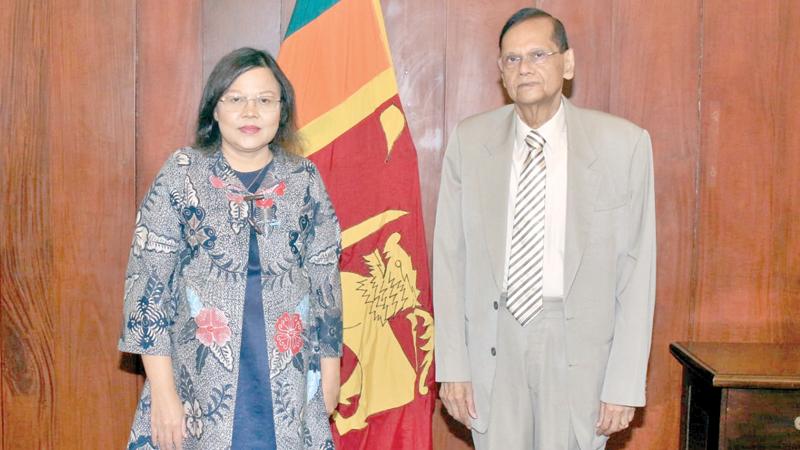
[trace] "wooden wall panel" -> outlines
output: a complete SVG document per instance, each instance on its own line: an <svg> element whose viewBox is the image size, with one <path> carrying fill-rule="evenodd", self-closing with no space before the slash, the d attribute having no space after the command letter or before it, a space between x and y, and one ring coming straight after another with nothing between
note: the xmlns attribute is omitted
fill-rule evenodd
<svg viewBox="0 0 800 450"><path fill-rule="evenodd" d="M576 7L576 3L556 0L539 0L535 6L541 8L560 19L566 28L570 45L575 54L576 60L575 77L571 82L567 82L565 93L573 102L580 106L608 111L610 103L610 94L612 73L615 69L618 56L614 44L614 33L617 28L614 15L614 0L597 0L590 2L581 2L580 7ZM506 14L510 16L514 11L510 10Z"/></svg>
<svg viewBox="0 0 800 450"><path fill-rule="evenodd" d="M705 0L703 13L702 122L703 131L700 173L700 212L697 302L693 319L693 338L700 340L770 342L800 342L800 311L798 307L800 284L798 205L800 159L798 155L800 88L800 72L797 67L800 7L794 0L763 2L752 0L738 2L735 9L722 0Z"/></svg>
<svg viewBox="0 0 800 450"><path fill-rule="evenodd" d="M631 430L612 437L608 448L675 448L678 444L680 396L682 369L668 352L669 342L688 339L692 291L691 277L694 228L696 215L695 180L699 138L697 73L700 65L700 0L683 0L666 3L645 3L638 0L615 0L613 36L609 62L612 67L608 111L628 119L649 130L653 144L656 192L658 249L657 299L651 356L648 374L647 407L639 412Z"/></svg>
<svg viewBox="0 0 800 450"><path fill-rule="evenodd" d="M223 2L215 0L202 0L203 13L202 18L203 84L214 66L222 56L239 47L247 46L259 49L264 49L276 56L282 36L280 32L283 13L281 0L238 0L234 2Z"/></svg>
<svg viewBox="0 0 800 450"><path fill-rule="evenodd" d="M192 144L203 83L201 76L202 60L201 38L202 0L146 0L137 2L136 125L136 196L137 202L141 199L167 157L174 149ZM131 211L131 227L133 223L133 211Z"/></svg>
<svg viewBox="0 0 800 450"><path fill-rule="evenodd" d="M522 7L531 6L531 2L522 0L504 0L501 7L494 3L487 3L481 0L446 0L447 13L445 66L444 137L446 142L457 123L465 118L503 105L506 101L505 91L501 83L500 74L496 61L499 54L498 39L501 28L510 15Z"/></svg>
<svg viewBox="0 0 800 450"><path fill-rule="evenodd" d="M47 201L40 205L51 225L53 267L47 287L51 292L49 307L53 317L52 323L45 324L55 337L52 346L54 377L49 382L55 397L56 448L121 448L128 433L137 394L137 378L118 370L120 355L116 348L121 323L122 285L132 229L130 213L134 206L135 1L100 2L89 0L51 1L52 20L48 31L52 38L47 67L49 105L46 112L50 145L46 151L49 156Z"/></svg>
<svg viewBox="0 0 800 450"><path fill-rule="evenodd" d="M52 291L47 287L52 269L52 223L42 205L47 205L49 196L47 117L41 113L48 106L47 77L41 66L47 55L47 33L51 19L46 2L13 1L5 3L0 12L0 128L3 138L0 142L0 267L0 395L0 448L49 448L53 446L55 416L53 382L55 378L53 349L56 336L52 330L54 315L51 307ZM37 433L30 433L31 427L35 427Z"/></svg>

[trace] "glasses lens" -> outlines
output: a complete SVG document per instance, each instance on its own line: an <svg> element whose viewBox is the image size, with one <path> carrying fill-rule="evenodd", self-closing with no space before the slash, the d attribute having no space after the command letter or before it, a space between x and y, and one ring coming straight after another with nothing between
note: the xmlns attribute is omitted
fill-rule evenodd
<svg viewBox="0 0 800 450"><path fill-rule="evenodd" d="M224 110L232 112L239 112L245 109L250 102L252 100L259 111L271 111L276 109L281 101L265 96L250 98L240 95L234 94L232 95L225 96L220 99L220 105Z"/></svg>

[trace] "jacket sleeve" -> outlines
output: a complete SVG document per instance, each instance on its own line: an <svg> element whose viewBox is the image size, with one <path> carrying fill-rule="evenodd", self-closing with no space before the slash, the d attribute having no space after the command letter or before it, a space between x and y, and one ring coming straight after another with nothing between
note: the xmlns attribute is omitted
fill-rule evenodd
<svg viewBox="0 0 800 450"><path fill-rule="evenodd" d="M170 296L171 280L179 261L179 254L185 247L181 232L179 216L171 202L171 186L182 180L175 153L164 165L157 175L137 212L133 240L131 246L125 280L122 330L118 345L119 350L130 353L154 355L170 355L171 347L170 331L173 325L177 309L177 300Z"/></svg>
<svg viewBox="0 0 800 450"><path fill-rule="evenodd" d="M465 289L466 255L462 208L461 155L458 127L449 139L443 162L434 234L433 269L433 300L435 316L435 342L436 380L442 382L456 382L471 381L470 367L466 339L465 306Z"/></svg>
<svg viewBox="0 0 800 450"><path fill-rule="evenodd" d="M317 169L312 164L309 193L315 206L313 216L314 232L308 236L305 265L310 280L311 300L311 310L319 345L321 357L337 357L342 355L342 295L339 259L341 252L341 235L339 222L322 180Z"/></svg>
<svg viewBox="0 0 800 450"><path fill-rule="evenodd" d="M630 239L627 250L618 266L614 333L601 396L602 402L630 406L643 406L645 402L645 386L652 334L656 280L656 234L653 168L651 142L648 133L643 129L635 146L630 168L631 197L628 228Z"/></svg>

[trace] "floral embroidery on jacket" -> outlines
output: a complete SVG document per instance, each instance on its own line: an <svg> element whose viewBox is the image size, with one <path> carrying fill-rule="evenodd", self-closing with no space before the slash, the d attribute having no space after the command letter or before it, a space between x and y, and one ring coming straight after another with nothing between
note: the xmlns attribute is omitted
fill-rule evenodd
<svg viewBox="0 0 800 450"><path fill-rule="evenodd" d="M216 308L202 308L195 319L197 326L196 338L204 345L209 346L215 345L222 346L227 344L231 337L231 331L228 325L228 320L223 311Z"/></svg>
<svg viewBox="0 0 800 450"><path fill-rule="evenodd" d="M290 351L293 355L299 352L303 345L303 336L302 338L303 329L302 322L299 314L295 313L292 314L284 313L278 320L275 327L276 328L275 339L276 345L279 351L283 352Z"/></svg>

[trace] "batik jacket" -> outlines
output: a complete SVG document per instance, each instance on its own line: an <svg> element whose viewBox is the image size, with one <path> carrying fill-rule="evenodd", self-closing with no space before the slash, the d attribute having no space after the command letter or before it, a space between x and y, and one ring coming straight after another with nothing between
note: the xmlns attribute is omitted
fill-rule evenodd
<svg viewBox="0 0 800 450"><path fill-rule="evenodd" d="M184 449L225 449L230 447L236 398L250 227L256 227L262 272L264 313L277 445L279 449L332 449L331 433L320 387L320 357L342 355L341 289L338 265L341 229L317 169L309 160L277 150L263 182L253 199L245 189L220 152L208 155L188 147L176 151L161 169L138 210L125 283L124 317L119 349L124 352L171 356L178 394L184 406L189 437L184 441ZM150 425L150 385L145 384L134 419L128 448L152 448Z"/></svg>

